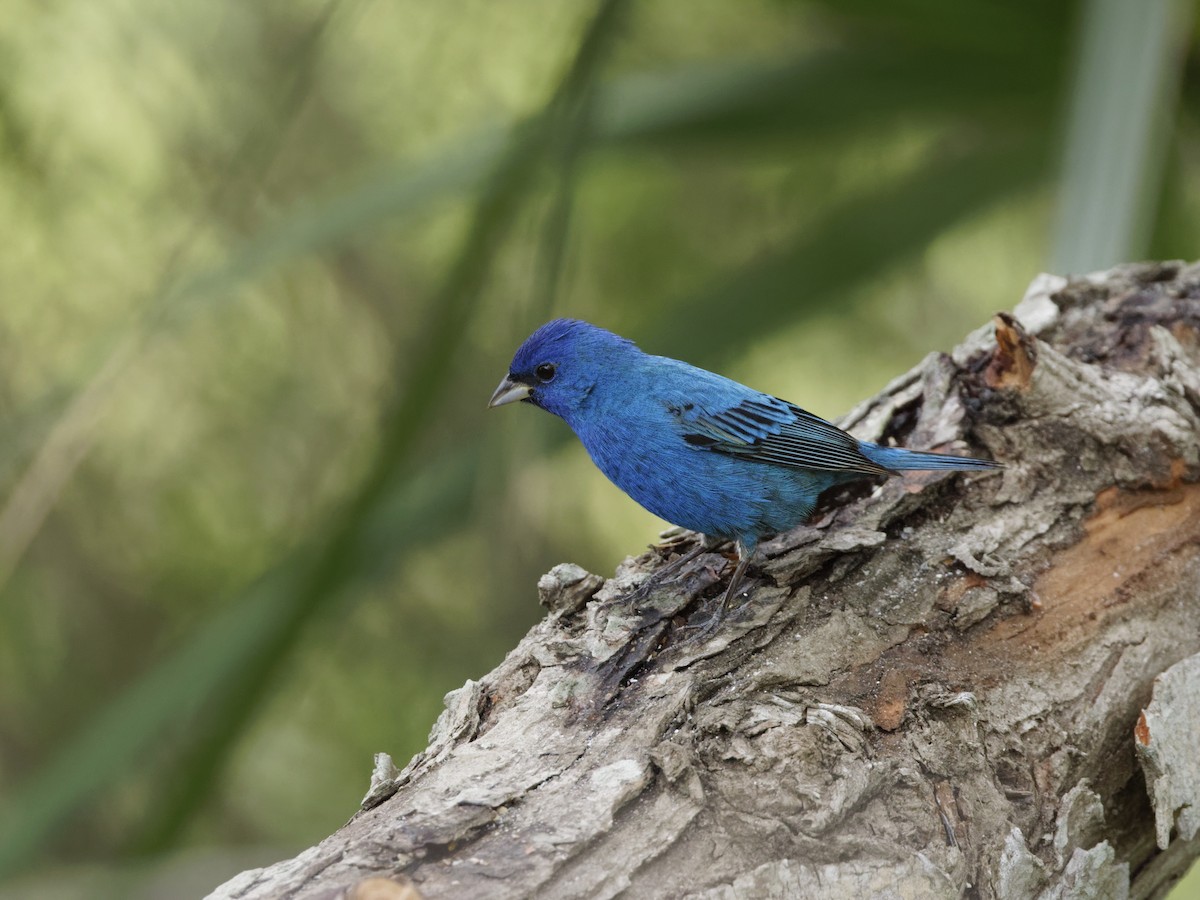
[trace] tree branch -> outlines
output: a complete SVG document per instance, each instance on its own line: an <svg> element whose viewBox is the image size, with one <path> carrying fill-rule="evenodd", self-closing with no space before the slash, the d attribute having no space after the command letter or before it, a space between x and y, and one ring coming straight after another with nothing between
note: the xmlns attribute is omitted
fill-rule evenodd
<svg viewBox="0 0 1200 900"><path fill-rule="evenodd" d="M973 334L951 355L935 354L848 416L845 422L859 437L939 449L965 440L1008 464L999 473L906 475L828 506L817 522L768 541L752 595L710 636L695 628L718 604L726 558L706 552L672 581L629 594L694 535L626 561L610 581L563 564L541 580L538 593L550 612L496 670L450 694L427 747L398 774L382 759L362 813L322 843L291 860L240 875L213 893L214 898L367 896L367 890L410 890L427 897L518 898L666 897L717 898L910 896L1002 898L1159 896L1200 852L1200 601L1200 267L1164 264L1126 267L1072 282L1041 276L1014 313Z"/></svg>

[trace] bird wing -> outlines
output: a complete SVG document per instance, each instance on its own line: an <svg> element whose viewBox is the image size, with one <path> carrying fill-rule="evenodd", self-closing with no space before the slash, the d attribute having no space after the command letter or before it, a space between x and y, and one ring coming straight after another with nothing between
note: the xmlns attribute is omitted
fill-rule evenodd
<svg viewBox="0 0 1200 900"><path fill-rule="evenodd" d="M684 442L700 448L757 461L797 468L877 474L892 474L889 470L867 459L860 450L858 441L837 427L789 402L742 388L749 394L738 401L715 409L702 403L690 402L669 406L682 428Z"/></svg>

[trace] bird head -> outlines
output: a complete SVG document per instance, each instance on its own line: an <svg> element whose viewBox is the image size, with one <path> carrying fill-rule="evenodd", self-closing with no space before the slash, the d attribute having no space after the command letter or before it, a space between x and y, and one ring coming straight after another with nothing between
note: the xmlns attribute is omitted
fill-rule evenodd
<svg viewBox="0 0 1200 900"><path fill-rule="evenodd" d="M567 419L587 401L605 373L622 354L638 351L632 342L586 322L572 319L556 319L540 327L517 350L507 374L495 391L488 405L494 407L518 401L528 402Z"/></svg>

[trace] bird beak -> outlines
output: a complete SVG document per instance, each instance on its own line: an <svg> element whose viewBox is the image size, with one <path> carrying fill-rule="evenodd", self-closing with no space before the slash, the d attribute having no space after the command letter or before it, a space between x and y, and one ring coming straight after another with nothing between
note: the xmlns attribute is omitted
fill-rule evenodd
<svg viewBox="0 0 1200 900"><path fill-rule="evenodd" d="M488 408L493 408L525 399L531 394L531 389L528 385L515 381L507 375L499 385L493 394L488 404Z"/></svg>

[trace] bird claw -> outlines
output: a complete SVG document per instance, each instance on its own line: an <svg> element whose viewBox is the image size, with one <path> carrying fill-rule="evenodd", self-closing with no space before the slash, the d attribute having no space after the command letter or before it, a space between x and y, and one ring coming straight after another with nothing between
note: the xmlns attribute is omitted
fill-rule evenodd
<svg viewBox="0 0 1200 900"><path fill-rule="evenodd" d="M713 635L728 618L730 613L741 606L730 601L748 596L751 592L748 587L743 590L736 590L732 596L728 588L711 615L697 623L681 626L679 630L683 634L692 631L697 632L680 642L680 646L688 646L703 642ZM744 584L738 583L730 586L741 588Z"/></svg>
<svg viewBox="0 0 1200 900"><path fill-rule="evenodd" d="M678 631L686 637L675 646L682 647L694 646L706 642L718 629L725 619L723 612L719 610L700 622L681 626ZM686 634L695 630L695 634Z"/></svg>
<svg viewBox="0 0 1200 900"><path fill-rule="evenodd" d="M682 577L682 571L686 565L710 549L709 545L703 539L697 546L673 560L650 573L649 577L643 581L621 599L625 602L636 604L647 599L653 591L662 586L678 580Z"/></svg>
<svg viewBox="0 0 1200 900"><path fill-rule="evenodd" d="M716 551L722 542L703 538L695 547L653 572L644 580L626 594L612 601L628 607L637 615L645 612L642 605L658 588L682 579L685 566L704 553ZM725 620L729 611L737 605L733 601L749 592L744 590L744 576L749 563L748 554L744 555L739 547L738 555L731 558L738 560L726 590L714 613L703 621L680 627L682 633L697 630L696 634L681 642L686 645L704 641L715 632ZM716 582L721 573L716 566L703 566Z"/></svg>

